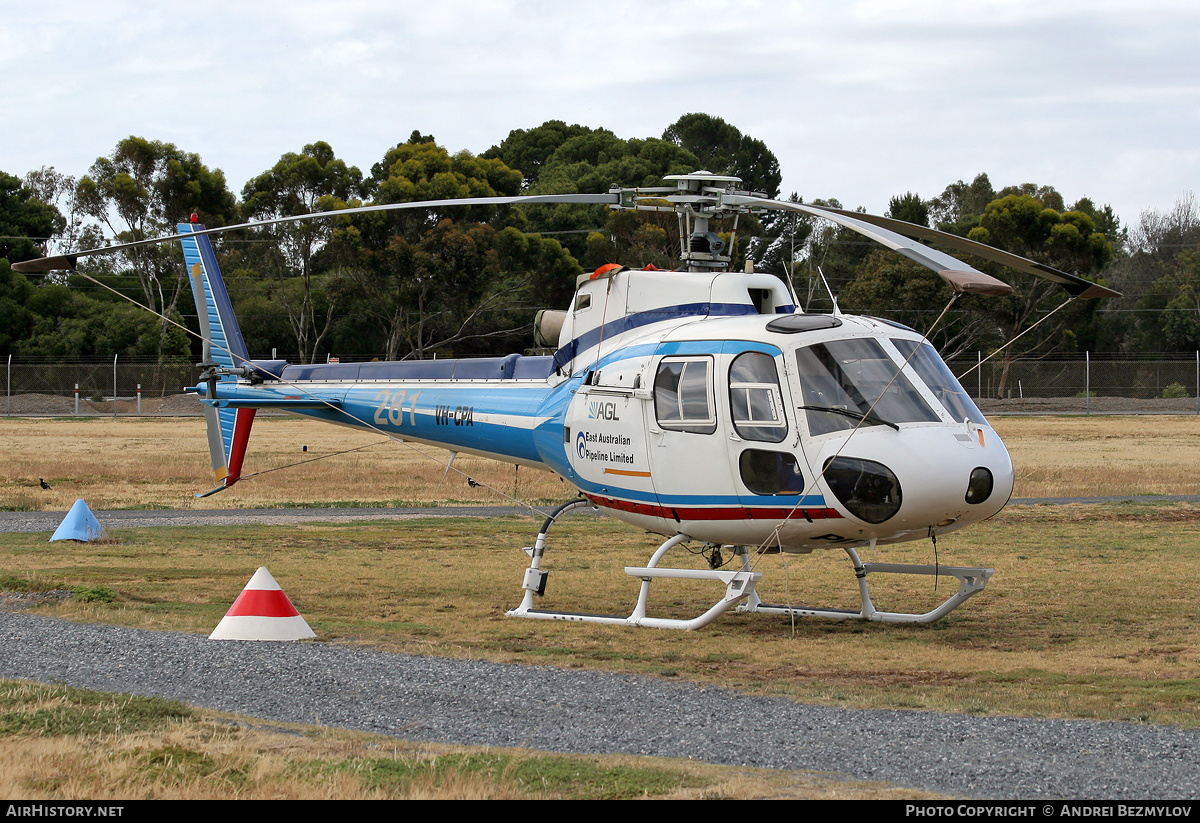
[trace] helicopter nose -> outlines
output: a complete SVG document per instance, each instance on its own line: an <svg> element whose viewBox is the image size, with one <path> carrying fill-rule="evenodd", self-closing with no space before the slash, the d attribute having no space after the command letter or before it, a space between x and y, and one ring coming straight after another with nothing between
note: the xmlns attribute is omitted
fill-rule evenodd
<svg viewBox="0 0 1200 823"><path fill-rule="evenodd" d="M836 454L825 461L824 479L831 493L850 516L882 530L878 534L966 525L994 515L1004 506L1013 487L1012 465L1006 450L996 437L986 438L986 448L977 447L975 438L967 448L961 440L946 438L946 430L929 429L922 432L906 432L907 438L897 438L890 432L877 433L875 442L860 441L862 453L870 453L872 459Z"/></svg>
<svg viewBox="0 0 1200 823"><path fill-rule="evenodd" d="M988 518L1000 511L1007 502L1012 489L1013 473L1007 452L994 441L989 453L982 453L978 450L947 450L929 459L906 465L900 477L912 491L905 499L903 508L896 520L908 528L963 526Z"/></svg>

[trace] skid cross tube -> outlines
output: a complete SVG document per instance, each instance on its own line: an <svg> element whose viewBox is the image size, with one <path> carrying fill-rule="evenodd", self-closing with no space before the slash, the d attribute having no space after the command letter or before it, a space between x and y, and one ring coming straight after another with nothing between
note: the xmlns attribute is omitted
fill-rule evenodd
<svg viewBox="0 0 1200 823"><path fill-rule="evenodd" d="M802 617L816 617L841 620L856 619L887 623L930 623L939 619L985 588L994 571L990 568L878 563L862 563L854 548L844 548L853 564L862 603L862 610L801 607L762 604L756 597L739 607L737 611L766 613ZM867 575L872 574L885 574L949 575L957 578L960 584L957 592L934 609L923 614L879 611L872 604L867 583Z"/></svg>

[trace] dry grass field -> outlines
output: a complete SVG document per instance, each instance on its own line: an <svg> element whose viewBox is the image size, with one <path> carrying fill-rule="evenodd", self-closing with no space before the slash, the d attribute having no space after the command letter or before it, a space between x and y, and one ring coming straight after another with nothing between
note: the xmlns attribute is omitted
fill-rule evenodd
<svg viewBox="0 0 1200 823"><path fill-rule="evenodd" d="M938 539L938 563L996 568L988 588L938 624L904 627L731 614L694 633L516 620L503 615L518 602L524 555L540 520L427 518L394 522L120 530L107 545L47 544L45 534L0 534L0 566L10 585L106 593L39 607L44 613L75 619L208 633L259 564L268 566L323 642L355 643L408 652L641 673L832 705L1115 720L1200 726L1200 603L1193 586L1200 573L1200 505L1116 502L1102 505L1011 506L988 522ZM82 497L95 509L278 506L543 503L568 499L572 490L550 475L460 457L443 482L445 452L413 449L343 429L284 418L256 422L247 474L317 457L320 461L251 478L220 495L197 502L192 493L209 488L203 427L199 419L0 420L0 505L7 509L61 511ZM1017 466L1016 498L1200 494L1200 420L1193 416L994 418ZM568 518L552 533L546 564L552 574L544 606L569 611L629 613L639 585L621 569L643 563L659 540L607 519L581 515ZM757 558L764 601L857 607L854 578L841 551ZM871 584L880 609L927 609L947 595L953 580L891 577ZM693 617L717 599L713 583L662 581L652 589L651 615ZM866 560L933 563L933 547L926 540L889 548ZM672 564L702 563L682 552L669 556Z"/></svg>
<svg viewBox="0 0 1200 823"><path fill-rule="evenodd" d="M95 509L286 507L291 506L391 506L457 504L543 505L571 498L573 490L552 474L460 455L446 474L447 451L388 440L376 434L284 416L263 416L255 424L243 474L265 472L213 497L198 500L193 495L213 487L202 418L182 418L0 419L0 446L6 458L0 466L0 509L65 511L79 497ZM1188 414L1114 417L994 417L993 423L1011 452L1018 473L1014 498L1042 497L1200 494L1200 418ZM43 477L53 488L44 492L37 482ZM469 486L468 476L482 485Z"/></svg>
<svg viewBox="0 0 1200 823"><path fill-rule="evenodd" d="M991 421L1010 451L1016 470L1015 498L1147 495L1200 495L1200 417L1193 415L1147 415L1133 416L994 417Z"/></svg>
<svg viewBox="0 0 1200 823"><path fill-rule="evenodd" d="M306 507L313 506L398 506L454 504L539 504L569 499L574 491L553 475L460 454L447 474L448 451L384 438L378 434L291 417L269 415L256 420L243 472L247 479L215 496L198 500L194 495L217 486L210 468L204 422L201 417L56 419L0 418L0 446L6 458L0 469L0 510L65 510L82 497L93 509ZM38 479L46 479L52 490L41 490ZM471 487L468 477L482 485Z"/></svg>

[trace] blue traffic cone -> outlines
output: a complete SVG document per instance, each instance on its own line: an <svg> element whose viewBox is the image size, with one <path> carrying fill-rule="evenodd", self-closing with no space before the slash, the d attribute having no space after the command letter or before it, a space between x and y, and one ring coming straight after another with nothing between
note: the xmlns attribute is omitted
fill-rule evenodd
<svg viewBox="0 0 1200 823"><path fill-rule="evenodd" d="M78 499L69 511L63 521L50 539L51 542L59 540L75 540L85 542L107 539L107 533L83 499Z"/></svg>

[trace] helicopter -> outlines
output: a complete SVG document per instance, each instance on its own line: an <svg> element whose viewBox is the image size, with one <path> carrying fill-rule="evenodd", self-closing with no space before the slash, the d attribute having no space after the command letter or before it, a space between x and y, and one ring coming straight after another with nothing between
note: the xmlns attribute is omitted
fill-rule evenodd
<svg viewBox="0 0 1200 823"><path fill-rule="evenodd" d="M997 515L1012 496L1014 468L1004 444L924 334L890 320L840 313L805 313L790 285L770 273L730 270L732 247L713 230L715 222L770 211L788 211L828 220L864 236L936 272L958 294L1009 295L1012 286L920 241L925 240L1055 282L1076 299L1118 296L1104 286L983 244L896 219L789 201L738 188L738 177L699 172L664 177L665 187L613 188L606 193L469 198L374 205L215 228L181 222L175 235L18 263L18 271L75 270L77 258L166 240L181 242L199 316L204 358L199 383L187 389L204 402L215 487L208 496L238 483L256 410L277 410L448 450L471 454L557 473L581 495L548 513L529 553L514 617L677 629L699 629L727 611L894 623L935 622L984 589L993 568L864 562L858 552L905 541L935 538ZM241 335L209 235L250 227L395 209L535 203L601 203L617 209L674 213L679 225L681 264L677 270L631 269L614 263L580 276L569 308L538 312L534 335L553 354L410 361L304 364L252 358ZM543 564L550 529L566 512L588 506L665 539L644 566L626 567L626 574L642 582L631 614L587 614L534 608L549 579ZM848 555L862 601L860 610L764 603L759 597L753 559L770 551L804 555L816 549L840 549ZM959 589L928 613L876 610L867 583L870 574L948 575L958 579ZM662 578L711 580L725 588L711 608L691 619L648 616L649 587ZM669 550L692 542L701 544L709 569L661 566Z"/></svg>

